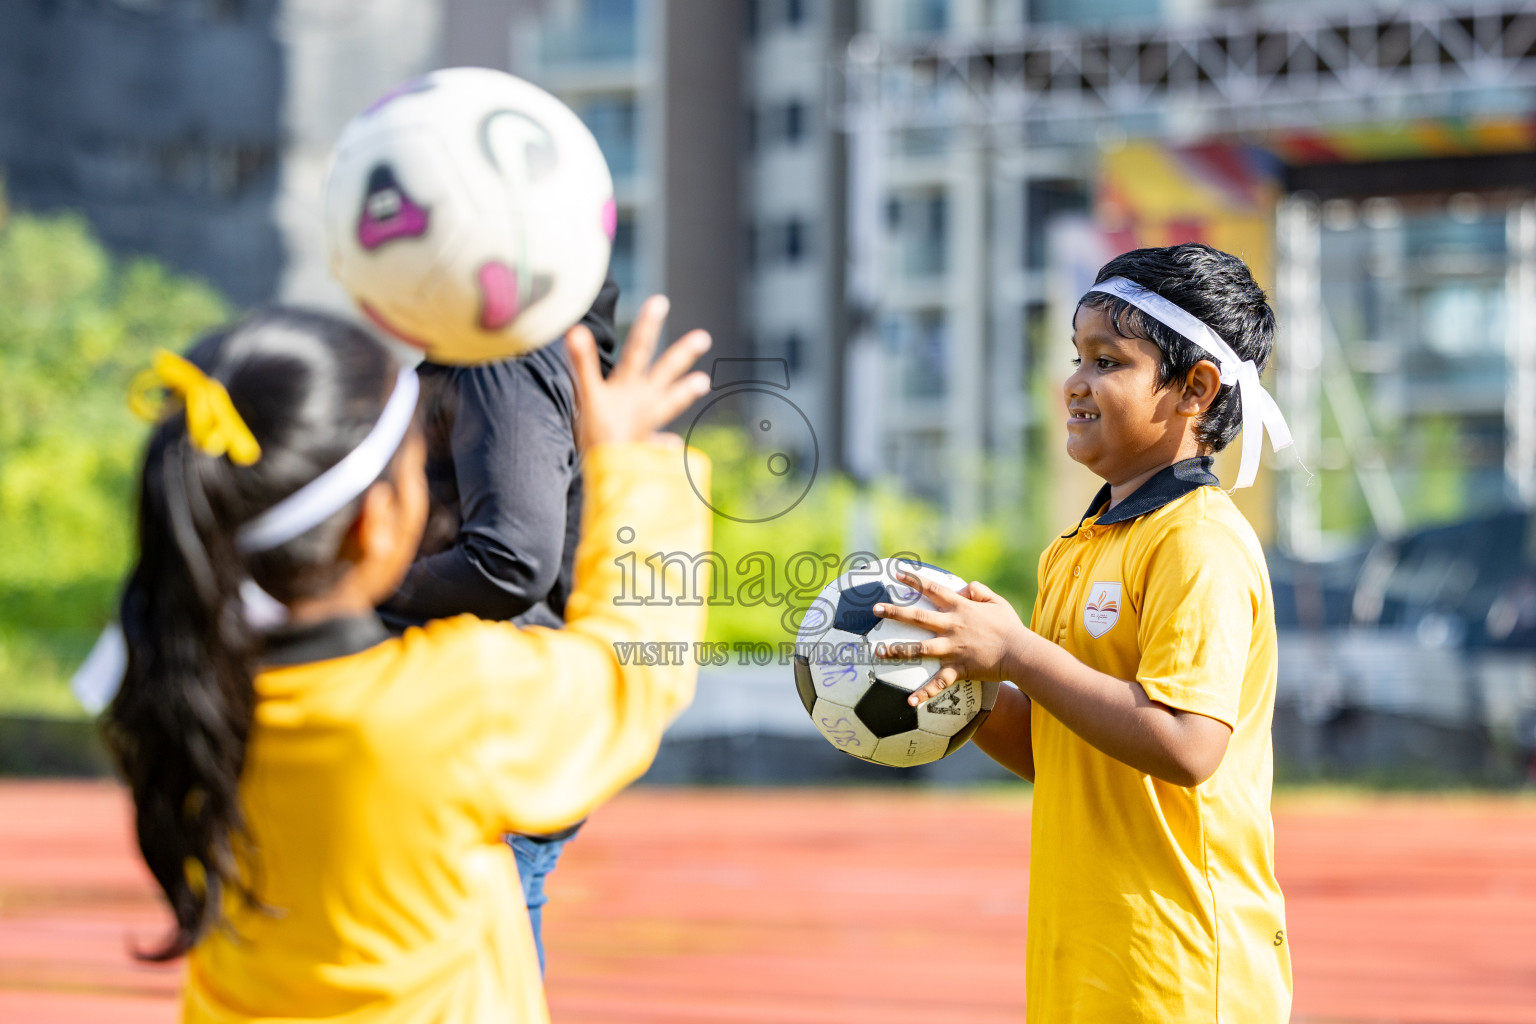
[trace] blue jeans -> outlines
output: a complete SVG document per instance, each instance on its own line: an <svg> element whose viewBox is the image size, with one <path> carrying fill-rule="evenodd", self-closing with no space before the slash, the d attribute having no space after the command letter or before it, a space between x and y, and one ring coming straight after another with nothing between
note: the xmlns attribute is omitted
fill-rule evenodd
<svg viewBox="0 0 1536 1024"><path fill-rule="evenodd" d="M544 887L546 877L554 870L565 845L576 833L573 829L557 838L513 834L507 837L517 864L542 973L545 968L545 954L542 939L542 908L547 902Z"/></svg>

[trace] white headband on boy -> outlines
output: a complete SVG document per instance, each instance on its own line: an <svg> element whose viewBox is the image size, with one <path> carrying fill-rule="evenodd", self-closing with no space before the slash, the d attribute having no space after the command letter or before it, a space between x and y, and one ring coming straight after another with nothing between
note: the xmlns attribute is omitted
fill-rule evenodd
<svg viewBox="0 0 1536 1024"><path fill-rule="evenodd" d="M1242 449L1236 488L1248 487L1254 482L1261 455L1262 431L1268 431L1275 452L1292 445L1293 438L1276 401L1262 386L1258 368L1252 360L1242 360L1212 328L1168 299L1124 277L1111 277L1088 289L1111 294L1135 306L1210 354L1220 369L1220 382L1225 385L1236 385L1242 409Z"/></svg>
<svg viewBox="0 0 1536 1024"><path fill-rule="evenodd" d="M308 531L339 511L374 483L398 450L412 422L420 390L419 380L414 369L407 367L399 371L395 387L377 421L367 436L339 462L293 493L240 527L236 534L237 549L246 554L270 550Z"/></svg>

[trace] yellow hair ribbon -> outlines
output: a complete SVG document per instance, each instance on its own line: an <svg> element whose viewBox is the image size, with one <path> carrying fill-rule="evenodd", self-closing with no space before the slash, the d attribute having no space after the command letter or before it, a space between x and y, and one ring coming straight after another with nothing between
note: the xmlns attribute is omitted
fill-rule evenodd
<svg viewBox="0 0 1536 1024"><path fill-rule="evenodd" d="M180 398L185 408L188 436L201 451L215 457L227 454L231 461L244 467L257 463L261 455L260 446L235 407L222 383L210 377L194 364L182 357L163 349L155 354L152 367L139 373L131 384L128 399L130 410L137 416L153 423L163 414L164 400L156 401L151 393L160 389Z"/></svg>

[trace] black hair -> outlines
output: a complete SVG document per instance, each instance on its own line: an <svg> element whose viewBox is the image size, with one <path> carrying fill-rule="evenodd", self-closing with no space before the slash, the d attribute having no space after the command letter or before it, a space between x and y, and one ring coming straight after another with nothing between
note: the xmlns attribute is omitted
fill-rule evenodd
<svg viewBox="0 0 1536 1024"><path fill-rule="evenodd" d="M1166 247L1136 249L1113 258L1100 269L1095 283L1122 276L1157 293L1187 311L1217 332L1241 359L1253 361L1262 373L1272 352L1276 320L1264 294L1243 259L1200 243L1187 243ZM1117 335L1150 341L1162 351L1156 389L1182 384L1198 362L1216 357L1121 298L1104 292L1090 292L1081 299L1080 306L1105 312ZM1238 434L1241 426L1241 399L1233 385L1221 385L1214 401L1198 422L1195 435L1203 453L1221 452Z"/></svg>
<svg viewBox="0 0 1536 1024"><path fill-rule="evenodd" d="M397 363L386 349L358 327L322 314L273 308L203 337L185 355L224 387L261 447L261 458L251 467L206 454L189 441L185 414L174 412L154 428L144 457L138 512L139 555L121 599L120 619L128 650L126 677L102 720L106 742L133 795L139 849L175 914L175 932L161 949L138 955L157 962L182 955L222 919L223 898L231 891L258 907L250 864L241 854L253 848L241 813L238 788L254 713L253 671L262 641L247 621L239 588L248 578L283 603L325 592L346 572L337 553L360 507L361 497L311 530L269 551L245 556L235 546L236 529L338 462L366 436L377 420L397 376Z"/></svg>

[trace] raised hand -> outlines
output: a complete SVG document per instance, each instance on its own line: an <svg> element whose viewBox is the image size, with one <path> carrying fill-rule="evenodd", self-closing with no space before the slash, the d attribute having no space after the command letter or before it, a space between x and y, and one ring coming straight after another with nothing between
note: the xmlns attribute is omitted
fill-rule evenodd
<svg viewBox="0 0 1536 1024"><path fill-rule="evenodd" d="M933 602L937 611L911 605L877 604L873 610L877 616L910 623L938 634L919 643L902 643L877 646L876 655L891 658L937 658L942 665L936 675L909 697L910 705L920 705L963 678L995 683L1009 677L1013 654L1022 646L1040 639L1028 630L1010 604L981 583L972 582L958 592L913 573L898 570L897 577Z"/></svg>
<svg viewBox="0 0 1536 1024"><path fill-rule="evenodd" d="M670 305L664 296L657 295L645 300L632 327L619 360L607 379L603 378L593 335L584 325L576 325L564 336L574 370L578 411L576 424L578 445L582 450L600 443L661 439L681 445L676 435L657 435L657 431L709 390L709 376L701 371L688 372L696 360L711 346L710 336L702 330L690 331L651 362Z"/></svg>

